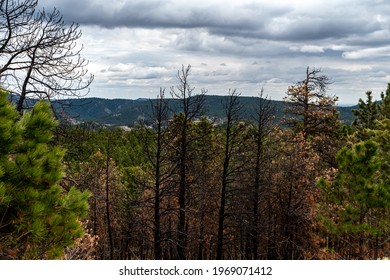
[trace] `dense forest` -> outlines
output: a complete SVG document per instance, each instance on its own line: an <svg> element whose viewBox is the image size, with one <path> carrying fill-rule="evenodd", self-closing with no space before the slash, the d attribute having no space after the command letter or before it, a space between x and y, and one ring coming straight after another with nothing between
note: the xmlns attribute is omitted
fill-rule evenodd
<svg viewBox="0 0 390 280"><path fill-rule="evenodd" d="M296 260L311 259L381 259L390 257L390 83L377 101L369 90L360 100L350 123L341 121L336 97L328 94L329 78L319 69L307 67L300 80L288 87L282 105L283 114L277 116L274 104L261 89L257 98L250 99L255 109L249 114L245 111L237 89L227 90L219 119L208 118L207 90L197 90L191 83L191 66L183 66L177 73L177 84L169 89L160 88L159 98L147 102L148 113L129 130L86 122L76 124L63 116L58 120L55 115L54 101L59 97L75 97L93 81L93 76L86 77L86 61L81 58L75 42L81 35L77 24L66 25L58 11L37 11L37 0L0 1L0 55L3 63L0 68L1 87L0 98L0 259L154 259L159 260L230 259L239 260L270 259ZM29 98L41 99L33 104L28 104Z"/></svg>
<svg viewBox="0 0 390 280"><path fill-rule="evenodd" d="M1 218L0 245L3 258L130 259L377 259L389 256L389 212L390 200L389 177L390 85L379 102L373 102L371 92L366 92L366 101L360 100L358 109L354 110L355 120L351 125L341 123L335 104L338 98L327 95L328 78L318 70L308 68L303 80L289 87L284 101L286 114L283 124L276 123L271 101L259 93L255 121L243 118L237 90L229 90L224 107L225 117L222 123L214 123L203 115L205 92L196 93L190 85L190 67L183 67L178 73L178 85L169 91L180 103L180 112L173 114L166 101L164 88L160 92L160 98L150 102L152 114L141 123L129 131L86 123L76 125L66 122L56 123L46 103L40 102L21 117L2 93L0 107L1 122L0 199Z"/></svg>

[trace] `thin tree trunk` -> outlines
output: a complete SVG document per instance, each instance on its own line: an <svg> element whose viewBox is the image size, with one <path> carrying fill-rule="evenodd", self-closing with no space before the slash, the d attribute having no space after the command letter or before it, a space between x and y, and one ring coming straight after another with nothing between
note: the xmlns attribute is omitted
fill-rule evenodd
<svg viewBox="0 0 390 280"><path fill-rule="evenodd" d="M219 214L218 225L218 229L217 250L217 260L221 260L223 256L223 251L224 231L224 223L225 213L226 193L226 188L227 182L226 184L226 179L223 179L222 183L221 196Z"/></svg>
<svg viewBox="0 0 390 280"><path fill-rule="evenodd" d="M227 119L225 139L224 148L224 158L222 174L221 179L221 189L220 206L218 218L218 227L217 250L217 259L220 260L223 258L224 234L226 210L226 198L228 187L229 177L233 176L231 173L229 174L231 167L231 159L234 145L236 145L235 141L237 141L237 135L234 131L234 124L238 122L239 114L241 109L238 98L240 94L239 94L234 90L229 92L229 97L228 102L225 106L225 115Z"/></svg>
<svg viewBox="0 0 390 280"><path fill-rule="evenodd" d="M187 178L186 166L187 162L187 121L185 116L185 118L182 129L181 141L180 160L180 167L179 165L180 170L179 197L179 213L178 234L178 238L177 251L178 255L177 258L181 260L185 260L186 250L186 227L185 229L186 221L186 200Z"/></svg>
<svg viewBox="0 0 390 280"><path fill-rule="evenodd" d="M157 148L156 159L155 182L155 190L154 213L154 219L155 217L154 226L154 257L156 260L160 260L162 256L161 247L161 234L160 211L160 175L161 147L161 122L159 122L157 129L158 129L157 136Z"/></svg>
<svg viewBox="0 0 390 280"><path fill-rule="evenodd" d="M27 87L32 74L33 68L34 63L35 65L35 60L36 48L32 54L31 63L29 67L25 78L23 83L21 92L17 107L17 111L20 112L22 111L24 102L26 98L27 92Z"/></svg>
<svg viewBox="0 0 390 280"><path fill-rule="evenodd" d="M107 226L107 230L109 238L109 243L110 249L109 247L110 255L110 259L113 260L113 240L111 224L110 213L109 194L109 171L110 143L110 138L109 138L107 143L107 147L106 166L106 206Z"/></svg>
<svg viewBox="0 0 390 280"><path fill-rule="evenodd" d="M253 252L253 259L257 260L258 256L258 241L259 235L258 231L259 225L259 212L258 208L260 193L260 169L262 153L262 140L261 142L262 133L259 128L259 134L258 136L259 138L257 142L257 157L256 161L255 180L254 188L253 203L253 222L251 236L252 240Z"/></svg>
<svg viewBox="0 0 390 280"><path fill-rule="evenodd" d="M218 220L218 227L217 250L217 260L221 260L223 257L223 251L224 233L224 229L225 223L224 225L225 213L226 197L228 174L229 167L230 161L230 140L231 120L228 115L228 121L226 130L225 155L223 167L222 178L222 182L220 202L220 206Z"/></svg>

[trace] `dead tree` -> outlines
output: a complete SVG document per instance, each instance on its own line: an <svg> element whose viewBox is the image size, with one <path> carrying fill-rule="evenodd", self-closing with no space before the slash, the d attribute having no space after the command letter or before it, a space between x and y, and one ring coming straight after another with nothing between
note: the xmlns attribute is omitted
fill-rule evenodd
<svg viewBox="0 0 390 280"><path fill-rule="evenodd" d="M259 235L259 222L260 210L259 212L260 195L262 191L262 177L265 176L265 147L267 139L266 138L270 135L275 112L275 107L271 103L271 99L265 99L263 93L263 88L259 95L255 120L256 118L257 131L255 134L255 147L256 151L255 156L255 164L254 181L252 193L252 212L251 237L252 259L258 259ZM249 257L247 253L247 258Z"/></svg>
<svg viewBox="0 0 390 280"><path fill-rule="evenodd" d="M161 220L163 213L169 213L162 208L161 203L166 195L167 191L165 187L166 183L172 176L174 169L168 160L166 154L168 149L167 138L167 129L169 118L169 108L167 100L165 98L165 89L161 88L157 99L151 101L151 114L146 122L142 124L139 136L141 145L152 168L152 175L154 185L150 187L154 195L153 204L154 213L153 226L154 259L158 260L162 259L162 243L163 241Z"/></svg>
<svg viewBox="0 0 390 280"><path fill-rule="evenodd" d="M307 67L306 72L306 76L304 80L289 87L287 93L287 97L285 97L286 105L285 112L293 117L286 120L286 124L291 127L296 131L302 132L305 140L309 137L319 133L323 133L329 129L328 124L335 118L335 109L334 105L338 98L327 95L326 91L331 82L329 78L325 75L321 74L321 70L317 69L311 69Z"/></svg>
<svg viewBox="0 0 390 280"><path fill-rule="evenodd" d="M111 223L110 210L110 198L109 200L110 194L110 169L109 165L110 161L110 152L111 140L109 135L107 141L106 161L105 180L106 178L105 186L106 184L105 196L106 194L105 201L106 214L107 222L107 232L109 239L109 244L110 260L113 260L113 252L114 248L113 241L113 236Z"/></svg>
<svg viewBox="0 0 390 280"><path fill-rule="evenodd" d="M183 64L181 71L178 71L177 77L179 81L179 86L170 88L172 97L179 100L181 112L181 119L180 126L178 129L179 146L177 148L177 156L178 154L177 162L179 174L178 203L179 201L179 219L177 229L178 238L177 243L177 259L186 259L186 251L187 235L186 222L187 192L190 186L188 179L188 153L190 141L189 138L189 126L191 122L203 112L204 102L205 98L204 98L206 91L202 90L201 94L195 95L194 92L194 88L190 86L188 79L191 66L184 67Z"/></svg>
<svg viewBox="0 0 390 280"><path fill-rule="evenodd" d="M240 94L235 90L229 91L228 99L224 107L226 120L225 127L225 136L223 146L224 146L223 151L224 155L221 179L220 204L219 206L218 225L217 250L217 254L216 258L219 260L223 259L224 233L225 226L226 206L229 185L232 182L234 174L235 176L238 168L232 164L233 159L237 150L237 146L240 144L238 139L240 135L240 131L237 127L239 119L240 112L242 108L239 102L239 98Z"/></svg>
<svg viewBox="0 0 390 280"><path fill-rule="evenodd" d="M0 67L0 78L10 92L18 96L17 110L20 111L27 106L26 101L27 97L31 97L48 100L65 96L82 96L82 91L88 88L92 82L93 75L87 76L87 69L88 61L81 57L82 47L77 46L76 42L82 34L77 23L66 25L60 12L55 8L51 13L44 10L37 11L38 1L34 0L17 1L5 0L0 2L0 56L4 62Z"/></svg>

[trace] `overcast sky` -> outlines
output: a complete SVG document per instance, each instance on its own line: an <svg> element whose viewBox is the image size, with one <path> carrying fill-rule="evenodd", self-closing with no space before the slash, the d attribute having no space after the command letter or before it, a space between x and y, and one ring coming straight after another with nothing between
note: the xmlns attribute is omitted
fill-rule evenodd
<svg viewBox="0 0 390 280"><path fill-rule="evenodd" d="M327 93L339 96L341 104L356 104L359 98L365 98L365 91L372 90L378 99L381 91L385 90L390 79L390 3L386 0L271 0L81 0L40 0L40 5L48 9L58 8L66 20L80 23L83 35L79 43L84 45L83 56L90 61L89 70L96 76L89 96L136 99L141 97L152 98L157 96L160 87L170 87L177 84L176 75L182 64L192 66L190 81L199 93L202 88L208 89L208 94L226 94L230 88L235 88L245 96L255 96L263 86L265 93L273 99L280 100L284 97L288 86L303 79L307 66L319 68L334 81Z"/></svg>

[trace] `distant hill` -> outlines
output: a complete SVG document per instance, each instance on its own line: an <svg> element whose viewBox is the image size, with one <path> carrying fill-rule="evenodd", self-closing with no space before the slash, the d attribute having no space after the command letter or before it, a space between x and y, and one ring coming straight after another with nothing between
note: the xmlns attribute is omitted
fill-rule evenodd
<svg viewBox="0 0 390 280"><path fill-rule="evenodd" d="M66 116L76 122L95 122L108 125L119 126L133 126L141 118L149 118L151 110L151 101L148 99L139 99L135 100L123 99L82 98L81 98L79 99L71 99L54 102L54 107L58 115ZM217 96L207 95L205 104L206 106L204 115L213 118L223 118L223 108L228 96ZM255 111L258 97L239 97L243 110L243 118L247 118L251 119L255 115ZM340 114L340 118L343 122L348 124L352 122L354 118L351 110L357 106L351 107L338 107ZM276 121L280 121L284 114L284 101L271 101L275 107ZM178 100L168 99L170 107L174 108L178 108Z"/></svg>

